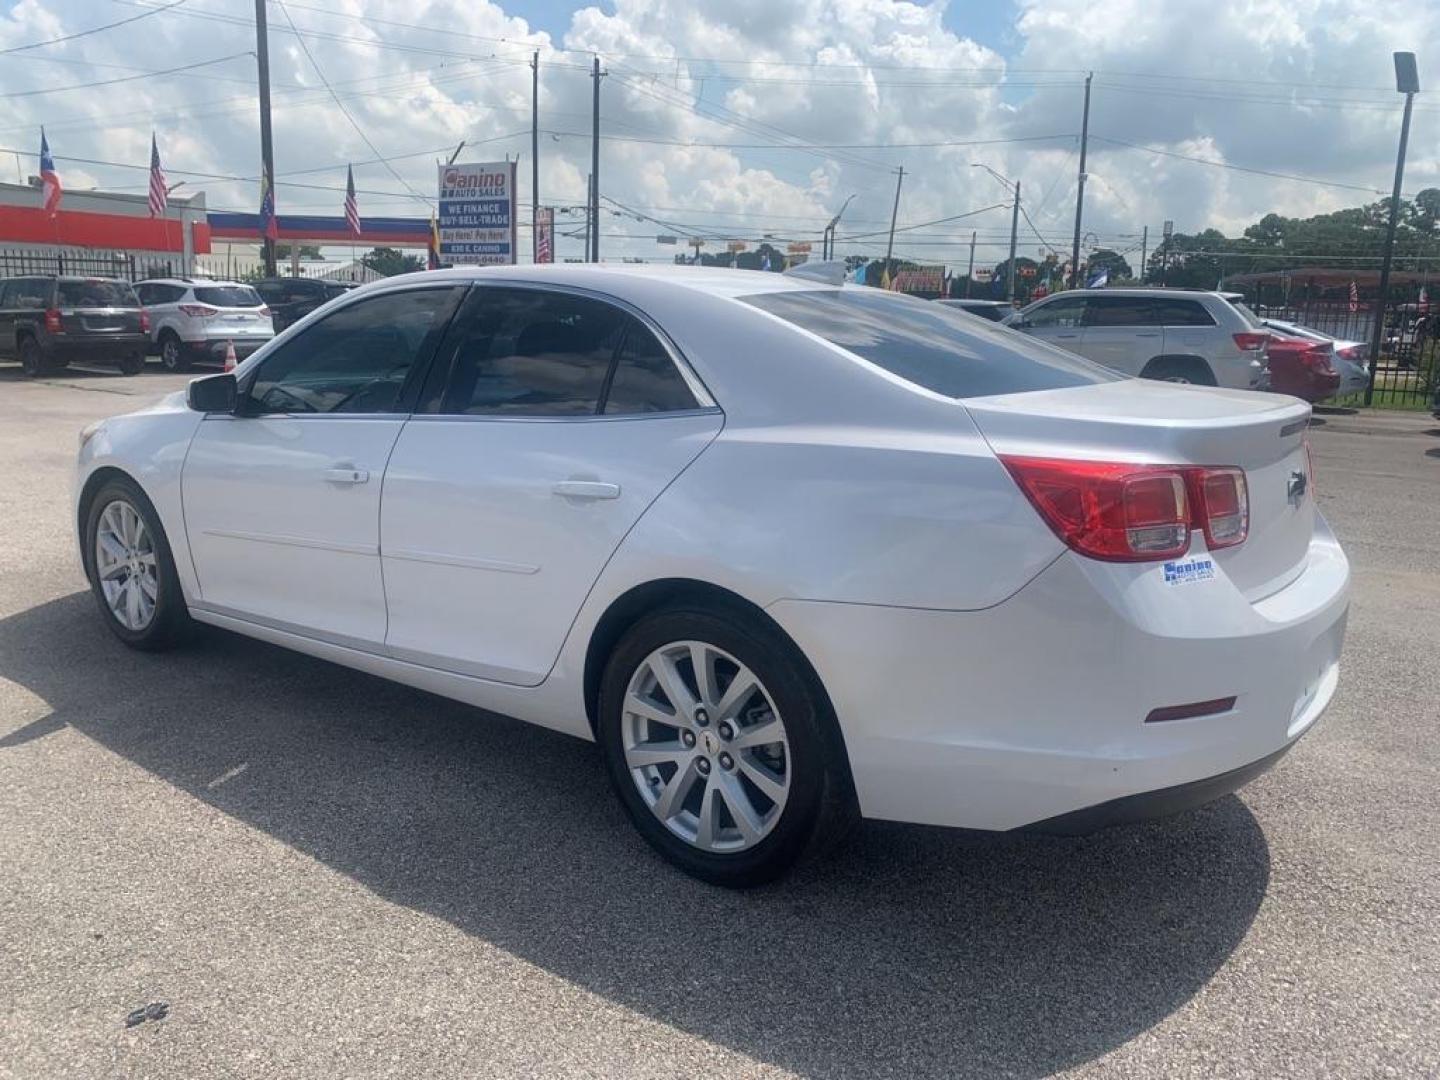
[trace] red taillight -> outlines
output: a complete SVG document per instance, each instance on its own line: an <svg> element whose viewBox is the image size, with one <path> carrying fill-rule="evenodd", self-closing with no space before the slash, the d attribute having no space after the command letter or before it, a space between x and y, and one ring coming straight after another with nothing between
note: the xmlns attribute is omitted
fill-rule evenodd
<svg viewBox="0 0 1440 1080"><path fill-rule="evenodd" d="M1236 347L1242 351L1250 352L1263 350L1270 336L1266 333L1260 332L1242 332L1232 335Z"/></svg>
<svg viewBox="0 0 1440 1080"><path fill-rule="evenodd" d="M1133 465L1121 463L1004 456L1000 459L1042 517L1065 544L1085 556L1107 561L1148 561L1172 558L1188 551L1192 529L1202 530L1211 549L1242 543L1248 531L1248 495L1243 471L1235 468Z"/></svg>
<svg viewBox="0 0 1440 1080"><path fill-rule="evenodd" d="M1328 348L1322 345L1318 345L1299 353L1299 359L1301 364L1314 372L1324 375L1331 375L1335 374Z"/></svg>
<svg viewBox="0 0 1440 1080"><path fill-rule="evenodd" d="M219 314L218 309L207 305L193 304L183 304L179 306L179 310L187 316L195 317L208 318Z"/></svg>
<svg viewBox="0 0 1440 1080"><path fill-rule="evenodd" d="M1202 468L1188 470L1195 495L1196 513L1195 527L1203 529L1208 549L1213 550L1236 545L1244 541L1248 533L1248 488L1243 471L1237 468Z"/></svg>
<svg viewBox="0 0 1440 1080"><path fill-rule="evenodd" d="M59 309L51 308L45 311L44 318L44 324L47 333L54 334L63 333L63 326Z"/></svg>
<svg viewBox="0 0 1440 1080"><path fill-rule="evenodd" d="M140 331L144 333L148 333L150 329L150 319L147 311L142 308L139 313L139 321Z"/></svg>

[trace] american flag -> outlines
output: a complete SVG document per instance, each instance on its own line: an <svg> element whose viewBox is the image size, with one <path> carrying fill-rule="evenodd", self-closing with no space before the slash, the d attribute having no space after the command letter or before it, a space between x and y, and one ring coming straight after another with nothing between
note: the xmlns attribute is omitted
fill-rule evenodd
<svg viewBox="0 0 1440 1080"><path fill-rule="evenodd" d="M349 229L354 236L360 236L362 232L361 224L358 212L358 206L353 178L353 169L347 164L347 184L344 205L344 213Z"/></svg>
<svg viewBox="0 0 1440 1080"><path fill-rule="evenodd" d="M166 179L161 167L156 138L152 131L152 150L150 162L148 207L151 218L164 216L167 208L167 194Z"/></svg>
<svg viewBox="0 0 1440 1080"><path fill-rule="evenodd" d="M1358 291L1356 283L1352 278L1349 288L1348 310L1352 313L1357 312L1359 307L1358 296Z"/></svg>
<svg viewBox="0 0 1440 1080"><path fill-rule="evenodd" d="M62 196L62 188L43 127L40 156L40 174L42 182L43 209L53 218L58 210Z"/></svg>

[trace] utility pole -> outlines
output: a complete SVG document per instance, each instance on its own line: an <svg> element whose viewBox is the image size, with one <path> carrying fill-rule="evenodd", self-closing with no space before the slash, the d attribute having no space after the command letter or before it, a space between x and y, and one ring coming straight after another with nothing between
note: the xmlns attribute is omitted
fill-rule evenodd
<svg viewBox="0 0 1440 1080"><path fill-rule="evenodd" d="M885 272L889 274L895 231L904 172L903 166L899 166L897 173L897 183L894 203L892 209L892 219L890 227L885 266Z"/></svg>
<svg viewBox="0 0 1440 1080"><path fill-rule="evenodd" d="M531 63L532 71L532 261L538 261L538 226L539 200L538 181L539 177L538 154L538 67L539 53L537 49L533 54Z"/></svg>
<svg viewBox="0 0 1440 1080"><path fill-rule="evenodd" d="M587 209L584 232L585 261L590 261L594 198L594 189L593 176L587 175Z"/></svg>
<svg viewBox="0 0 1440 1080"><path fill-rule="evenodd" d="M1014 201L1012 211L1012 224L1009 259L1009 268L1008 297L1009 303L1013 307L1015 301L1017 272L1016 262L1018 231L1018 222L1021 192L1021 183L1017 180L1015 184Z"/></svg>
<svg viewBox="0 0 1440 1080"><path fill-rule="evenodd" d="M969 248L969 265L967 273L966 287L965 294L966 298L970 298L973 281L974 266L977 231L973 230Z"/></svg>
<svg viewBox="0 0 1440 1080"><path fill-rule="evenodd" d="M593 63L592 75L593 83L591 196L590 261L598 263L600 259L599 232L600 210L599 182L600 172L600 80L602 76L599 58L596 54Z"/></svg>
<svg viewBox="0 0 1440 1080"><path fill-rule="evenodd" d="M1142 227L1141 266L1140 282L1142 286L1145 284L1148 274L1147 268L1148 236L1148 225Z"/></svg>
<svg viewBox="0 0 1440 1080"><path fill-rule="evenodd" d="M255 0L255 14L257 49L257 64L263 182L274 204L275 200L268 49L268 32L266 14L266 0ZM266 235L263 239L263 259L266 277L276 276L275 242Z"/></svg>
<svg viewBox="0 0 1440 1080"><path fill-rule="evenodd" d="M1075 288L1079 269L1079 260L1082 222L1084 190L1086 181L1086 163L1088 143L1088 123L1093 73L1088 73L1085 82L1084 101L1079 159L1079 166L1070 281L1070 287Z"/></svg>
<svg viewBox="0 0 1440 1080"><path fill-rule="evenodd" d="M1163 228L1163 236L1161 248L1162 256L1161 279L1160 284L1162 288L1167 286L1168 280L1168 264L1170 253L1171 239L1173 235L1173 220L1165 220Z"/></svg>
<svg viewBox="0 0 1440 1080"><path fill-rule="evenodd" d="M1379 282L1379 292L1371 335L1368 380L1364 400L1366 407L1372 404L1380 351L1382 344L1390 277L1414 95L1419 91L1418 72L1414 53L1397 52L1393 54L1397 91L1405 94L1405 100L1385 245Z"/></svg>

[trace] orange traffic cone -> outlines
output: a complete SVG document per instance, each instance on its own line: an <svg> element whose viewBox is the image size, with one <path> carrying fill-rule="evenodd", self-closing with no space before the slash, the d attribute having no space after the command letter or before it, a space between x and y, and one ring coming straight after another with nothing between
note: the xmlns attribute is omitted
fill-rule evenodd
<svg viewBox="0 0 1440 1080"><path fill-rule="evenodd" d="M227 340L224 361L223 372L230 372L234 370L238 362L236 352L232 341Z"/></svg>

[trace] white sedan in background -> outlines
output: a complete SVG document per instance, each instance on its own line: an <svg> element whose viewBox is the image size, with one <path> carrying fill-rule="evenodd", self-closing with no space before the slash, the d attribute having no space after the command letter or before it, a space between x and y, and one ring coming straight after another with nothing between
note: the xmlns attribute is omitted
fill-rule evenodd
<svg viewBox="0 0 1440 1080"><path fill-rule="evenodd" d="M124 643L149 650L175 643L195 621L219 626L598 742L618 795L644 838L680 868L712 882L740 886L773 878L856 815L991 830L1081 831L1194 806L1237 788L1289 749L1325 709L1335 689L1347 607L1348 563L1313 503L1305 437L1309 408L1291 398L1133 380L946 307L882 291L773 274L697 268L521 267L426 272L369 285L294 325L230 374L209 376L146 411L108 419L82 432L74 515L84 564L103 618Z"/></svg>

